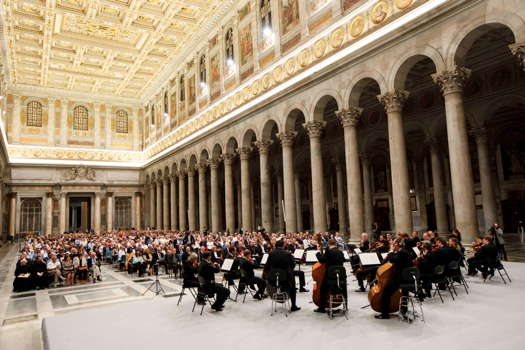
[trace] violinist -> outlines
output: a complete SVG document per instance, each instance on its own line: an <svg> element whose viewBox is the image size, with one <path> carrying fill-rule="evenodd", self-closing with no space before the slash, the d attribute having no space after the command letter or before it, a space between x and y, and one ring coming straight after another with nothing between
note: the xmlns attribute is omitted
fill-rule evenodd
<svg viewBox="0 0 525 350"><path fill-rule="evenodd" d="M370 247L369 237L367 233L362 233L361 235L361 239L359 248L361 251L362 252L369 252L367 251L371 248Z"/></svg>
<svg viewBox="0 0 525 350"><path fill-rule="evenodd" d="M247 249L244 252L244 256L240 259L241 281L244 285L249 286L257 285L257 292L253 297L258 300L263 299L264 295L264 291L266 287L266 282L262 278L256 277L254 273L255 263L251 251Z"/></svg>
<svg viewBox="0 0 525 350"><path fill-rule="evenodd" d="M425 297L431 298L432 280L433 272L438 263L437 261L438 259L436 255L433 251L431 242L424 242L421 246L421 254L417 261L417 265L419 269L422 283L422 287L425 293Z"/></svg>
<svg viewBox="0 0 525 350"><path fill-rule="evenodd" d="M342 251L338 249L336 239L328 239L328 249L322 255L319 251L316 256L319 262L325 264L327 273L328 274L335 268L339 268L345 270L343 266L345 261L344 255ZM314 311L316 312L324 313L327 305L329 288L329 281L326 277L321 285L320 293L321 291L321 299L319 308ZM344 287L343 292L346 301L347 299L347 291ZM346 273L343 274L345 279L344 283L346 286Z"/></svg>
<svg viewBox="0 0 525 350"><path fill-rule="evenodd" d="M412 266L412 261L410 257L410 253L405 249L403 239L397 237L393 242L392 249L394 251L390 253L385 260L385 262L390 262L393 266L393 275L389 284L387 284L383 292L381 300L381 313L374 317L378 319L389 319L389 307L391 296L400 288L402 272L404 269ZM401 314L406 315L406 307L400 310ZM406 290L402 290L404 297L408 294Z"/></svg>
<svg viewBox="0 0 525 350"><path fill-rule="evenodd" d="M198 293L211 295L215 295L215 301L211 307L213 309L217 311L222 311L224 307L224 303L227 299L229 297L230 291L226 288L220 284L215 283L215 273L220 272L220 266L216 263L211 263L211 255L209 251L204 251L201 255L202 261L198 269L198 276L203 282Z"/></svg>
<svg viewBox="0 0 525 350"><path fill-rule="evenodd" d="M478 270L482 272L483 278L487 277L489 272L488 267L492 264L496 262L498 258L498 249L493 243L492 236L484 236L482 245L479 248L474 257L468 259L468 275L472 276L476 275Z"/></svg>

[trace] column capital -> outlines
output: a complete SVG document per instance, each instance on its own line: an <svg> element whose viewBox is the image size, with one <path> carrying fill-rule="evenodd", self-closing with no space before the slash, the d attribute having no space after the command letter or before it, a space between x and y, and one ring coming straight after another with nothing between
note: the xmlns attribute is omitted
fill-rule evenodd
<svg viewBox="0 0 525 350"><path fill-rule="evenodd" d="M50 105L54 105L54 104L57 100L57 98L53 97L48 97L48 104Z"/></svg>
<svg viewBox="0 0 525 350"><path fill-rule="evenodd" d="M282 147L292 147L294 143L295 137L297 136L297 132L295 131L288 131L290 132L286 132L280 133L277 135L281 142Z"/></svg>
<svg viewBox="0 0 525 350"><path fill-rule="evenodd" d="M326 125L326 121L320 121L314 120L303 124L303 126L307 131L308 136L311 138L320 138L322 135L323 130Z"/></svg>
<svg viewBox="0 0 525 350"><path fill-rule="evenodd" d="M474 137L477 144L482 144L487 142L487 129L484 127L479 127L477 128L471 128L473 129L469 130L469 134Z"/></svg>
<svg viewBox="0 0 525 350"><path fill-rule="evenodd" d="M178 176L179 172L180 171L173 171L171 175L170 176L170 181L174 182L177 181Z"/></svg>
<svg viewBox="0 0 525 350"><path fill-rule="evenodd" d="M134 192L134 195L137 197L142 197L143 195L143 193L139 191L135 191L137 192Z"/></svg>
<svg viewBox="0 0 525 350"><path fill-rule="evenodd" d="M114 196L114 192L106 192L106 197L108 197L109 198Z"/></svg>
<svg viewBox="0 0 525 350"><path fill-rule="evenodd" d="M259 140L261 141L257 141L253 144L258 148L260 154L267 154L269 153L269 149L270 145L274 142L271 140Z"/></svg>
<svg viewBox="0 0 525 350"><path fill-rule="evenodd" d="M518 58L523 69L525 72L525 42L523 43L517 43L509 45L509 49L511 50L512 54Z"/></svg>
<svg viewBox="0 0 525 350"><path fill-rule="evenodd" d="M382 95L378 95L377 97L380 102L384 106L387 113L394 112L401 112L409 96L409 92L404 90L393 90L395 91L388 92Z"/></svg>
<svg viewBox="0 0 525 350"><path fill-rule="evenodd" d="M18 192L9 192L8 195L9 198L13 198L14 196L16 199L17 193Z"/></svg>
<svg viewBox="0 0 525 350"><path fill-rule="evenodd" d="M55 196L54 192L46 192L46 198L50 198L54 199L54 194Z"/></svg>
<svg viewBox="0 0 525 350"><path fill-rule="evenodd" d="M220 157L223 159L225 166L230 166L232 165L234 160L236 156L236 154L234 153L225 153Z"/></svg>
<svg viewBox="0 0 525 350"><path fill-rule="evenodd" d="M467 81L471 74L471 70L467 68L455 66L453 69L444 71L437 73L431 75L434 81L440 88L444 96L451 93L458 93L462 92Z"/></svg>
<svg viewBox="0 0 525 350"><path fill-rule="evenodd" d="M208 163L209 163L209 167L212 169L217 169L219 167L221 160L220 158L214 158L210 159Z"/></svg>
<svg viewBox="0 0 525 350"><path fill-rule="evenodd" d="M353 107L352 106L347 109L343 109L339 111L336 112L336 115L339 119L341 123L344 128L349 127L356 127L361 117L362 112L363 108Z"/></svg>
<svg viewBox="0 0 525 350"><path fill-rule="evenodd" d="M178 177L180 178L184 178L184 177L187 173L188 172L184 169L180 169L177 173L178 173Z"/></svg>
<svg viewBox="0 0 525 350"><path fill-rule="evenodd" d="M187 176L190 177L194 177L195 173L195 166L191 165L190 165L187 170Z"/></svg>
<svg viewBox="0 0 525 350"><path fill-rule="evenodd" d="M103 195L103 193L101 192L95 192L94 195L95 193L95 198L100 199Z"/></svg>
<svg viewBox="0 0 525 350"><path fill-rule="evenodd" d="M205 174L207 170L209 164L208 161L200 161L197 166L199 174Z"/></svg>
<svg viewBox="0 0 525 350"><path fill-rule="evenodd" d="M168 183L168 185L171 180L171 176L169 175L165 175L162 180L163 180L164 185L165 184Z"/></svg>
<svg viewBox="0 0 525 350"><path fill-rule="evenodd" d="M249 160L251 155L252 149L251 147L241 147L237 149L238 154L239 153L241 161L242 160Z"/></svg>

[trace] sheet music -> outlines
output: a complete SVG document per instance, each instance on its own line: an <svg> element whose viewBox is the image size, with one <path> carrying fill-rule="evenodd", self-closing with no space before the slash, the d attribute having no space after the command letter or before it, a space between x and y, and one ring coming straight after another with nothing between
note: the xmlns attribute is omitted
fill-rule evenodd
<svg viewBox="0 0 525 350"><path fill-rule="evenodd" d="M221 270L224 271L230 271L232 267L234 260L232 259L225 259L221 267Z"/></svg>
<svg viewBox="0 0 525 350"><path fill-rule="evenodd" d="M343 251L343 253L345 260L350 260L350 255L349 257L348 251Z"/></svg>
<svg viewBox="0 0 525 350"><path fill-rule="evenodd" d="M374 265L380 265L381 263L376 253L361 253L360 255L359 253L359 258L363 266Z"/></svg>
<svg viewBox="0 0 525 350"><path fill-rule="evenodd" d="M293 255L295 259L297 259L301 260L304 254L304 249L295 249L294 253Z"/></svg>
<svg viewBox="0 0 525 350"><path fill-rule="evenodd" d="M269 254L267 253L265 253L262 258L261 260L261 264L263 265L266 264L266 263L268 259Z"/></svg>
<svg viewBox="0 0 525 350"><path fill-rule="evenodd" d="M316 254L320 251L316 250L310 250L306 251L306 262L312 263L313 262L318 262L318 260Z"/></svg>
<svg viewBox="0 0 525 350"><path fill-rule="evenodd" d="M415 253L416 253L416 254L418 258L421 254L421 253L418 247L414 247L412 248Z"/></svg>
<svg viewBox="0 0 525 350"><path fill-rule="evenodd" d="M361 248L355 248L354 251L355 254L360 254L363 252L359 249Z"/></svg>

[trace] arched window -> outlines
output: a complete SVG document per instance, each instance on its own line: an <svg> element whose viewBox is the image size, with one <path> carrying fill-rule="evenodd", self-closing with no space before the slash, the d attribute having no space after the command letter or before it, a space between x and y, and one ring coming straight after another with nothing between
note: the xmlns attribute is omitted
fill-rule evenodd
<svg viewBox="0 0 525 350"><path fill-rule="evenodd" d="M202 83L206 83L207 79L206 77L207 73L206 64L206 56L204 55L202 55L200 59L199 72L199 82Z"/></svg>
<svg viewBox="0 0 525 350"><path fill-rule="evenodd" d="M42 127L42 105L39 101L33 101L28 103L26 108L27 126L36 127Z"/></svg>
<svg viewBox="0 0 525 350"><path fill-rule="evenodd" d="M272 17L270 0L261 0L260 4L261 22L261 29L264 35L264 31L268 29L271 30L272 28Z"/></svg>
<svg viewBox="0 0 525 350"><path fill-rule="evenodd" d="M73 129L76 130L80 130L87 131L88 129L88 111L86 107L82 106L76 106L73 111L74 118L73 123Z"/></svg>
<svg viewBox="0 0 525 350"><path fill-rule="evenodd" d="M122 110L118 110L116 113L116 132L119 133L123 133L127 134L128 132L128 114L126 111Z"/></svg>
<svg viewBox="0 0 525 350"><path fill-rule="evenodd" d="M179 85L179 90L180 102L183 103L184 103L185 99L185 81L184 76L183 74L180 78Z"/></svg>
<svg viewBox="0 0 525 350"><path fill-rule="evenodd" d="M234 48L233 29L231 28L227 30L225 38L225 53L226 61L229 62L234 60Z"/></svg>
<svg viewBox="0 0 525 350"><path fill-rule="evenodd" d="M151 125L155 125L155 105L152 105L151 108Z"/></svg>
<svg viewBox="0 0 525 350"><path fill-rule="evenodd" d="M169 112L169 110L168 95L167 90L164 95L164 113L168 114Z"/></svg>
<svg viewBox="0 0 525 350"><path fill-rule="evenodd" d="M41 199L35 198L28 198L22 199L21 208L21 216L20 229L22 233L32 232L36 233L42 230L41 224L42 214L42 206Z"/></svg>

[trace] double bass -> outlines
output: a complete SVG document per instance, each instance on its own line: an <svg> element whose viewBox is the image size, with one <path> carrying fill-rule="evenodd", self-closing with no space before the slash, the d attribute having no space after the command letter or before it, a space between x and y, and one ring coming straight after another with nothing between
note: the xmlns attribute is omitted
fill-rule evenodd
<svg viewBox="0 0 525 350"><path fill-rule="evenodd" d="M393 272L394 266L389 261L378 268L376 275L376 282L370 289L368 294L368 298L370 305L373 310L377 312L381 312L381 302L383 294L385 288L391 281L393 277ZM393 313L398 311L400 306L400 299L402 295L401 291L399 288L390 298L389 308L388 313Z"/></svg>
<svg viewBox="0 0 525 350"><path fill-rule="evenodd" d="M313 282L312 295L312 299L314 303L317 307L321 307L321 287L323 283L326 276L326 267L324 263L316 262L312 267L312 276ZM321 253L323 253L321 238L321 234L318 232L316 239L318 243Z"/></svg>

